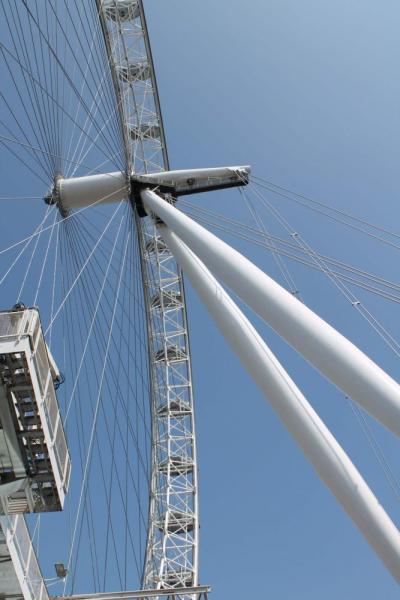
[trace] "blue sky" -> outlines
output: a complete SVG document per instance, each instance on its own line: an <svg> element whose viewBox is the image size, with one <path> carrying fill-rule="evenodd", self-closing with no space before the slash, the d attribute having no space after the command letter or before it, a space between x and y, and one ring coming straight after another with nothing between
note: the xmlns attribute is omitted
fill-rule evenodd
<svg viewBox="0 0 400 600"><path fill-rule="evenodd" d="M399 231L398 180L400 82L398 77L400 8L394 0L379 5L374 1L256 0L246 5L236 0L191 2L146 0L146 7L172 169L250 163L255 175L395 231ZM201 529L200 582L213 586L213 597L221 600L256 595L281 599L356 599L397 598L397 585L313 471L226 344L188 284L187 293L193 362L199 456ZM399 501L390 489L343 394L325 381L266 326L250 315L265 339L357 465L397 524L400 520ZM398 282L398 251L317 216L280 196L264 194L314 249ZM357 344L399 380L399 360L323 275L286 261L305 302ZM30 232L43 213L42 203L25 205L21 220L15 206L5 202L0 225L2 247ZM194 197L192 203L251 224L241 196L235 190ZM2 152L1 168L4 194L43 194L43 185L21 176L15 162ZM400 336L398 306L357 290L360 298L397 340ZM55 524L62 516L43 516L41 554L47 578L53 576L50 565L64 553L56 554L50 523ZM282 277L269 254L224 234L227 239L283 284ZM399 474L398 442L380 426L368 420L395 473ZM288 236L265 211L262 218L274 235ZM4 291L5 306L10 305L13 291ZM57 348L58 359L62 361L62 347ZM43 295L43 302L47 307L50 297Z"/></svg>

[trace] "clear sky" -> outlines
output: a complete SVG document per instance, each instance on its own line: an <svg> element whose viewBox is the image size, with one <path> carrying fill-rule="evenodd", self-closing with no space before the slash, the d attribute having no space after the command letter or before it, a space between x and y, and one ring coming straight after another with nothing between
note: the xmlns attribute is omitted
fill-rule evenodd
<svg viewBox="0 0 400 600"><path fill-rule="evenodd" d="M399 231L399 197L400 79L399 3L391 0L384 3L356 0L256 0L246 3L237 0L167 1L145 0L145 4L172 168L251 164L254 175L395 231ZM277 600L338 600L395 600L399 588L314 472L222 338L188 284L187 292L194 374L200 477L200 581L213 587L212 599L224 600L255 596ZM260 332L357 465L396 523L400 524L399 497L393 493L343 394L324 380L268 328L250 314ZM314 249L398 283L398 250L345 228L278 195L262 192ZM286 262L304 301L357 344L399 380L399 360L325 277L291 261ZM0 222L1 247L29 233L43 215L43 204L29 204L19 216L14 204L5 203ZM251 224L251 219L237 190L197 196L192 203ZM1 151L3 195L43 195L43 184L22 177L14 159ZM52 531L62 517L43 515L41 529L41 553L46 577L53 577L52 562L66 559L64 545ZM399 305L351 288L396 340L400 339ZM400 474L399 445L392 435L367 419L397 478ZM271 255L236 238L222 235L284 284ZM260 212L270 233L291 239L267 212ZM66 349L56 342L56 358L61 362ZM10 304L14 292L4 291L5 307ZM42 300L48 311L50 297L48 293ZM82 581L80 591L89 591Z"/></svg>

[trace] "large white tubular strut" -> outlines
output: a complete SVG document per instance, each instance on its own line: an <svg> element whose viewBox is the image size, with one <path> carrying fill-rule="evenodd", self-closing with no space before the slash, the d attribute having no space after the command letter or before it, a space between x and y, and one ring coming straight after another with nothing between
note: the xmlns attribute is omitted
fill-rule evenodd
<svg viewBox="0 0 400 600"><path fill-rule="evenodd" d="M400 536L399 532L349 458L251 324L198 257L171 231L163 224L159 229L163 238L204 303L215 322L258 385L271 405L323 480L364 535L396 580L400 582Z"/></svg>
<svg viewBox="0 0 400 600"><path fill-rule="evenodd" d="M278 284L241 254L168 203L150 190L143 190L141 194L145 208L154 213L176 233L204 262L215 276L219 278L236 293L278 333L324 375L395 434L400 436L400 386L357 347Z"/></svg>

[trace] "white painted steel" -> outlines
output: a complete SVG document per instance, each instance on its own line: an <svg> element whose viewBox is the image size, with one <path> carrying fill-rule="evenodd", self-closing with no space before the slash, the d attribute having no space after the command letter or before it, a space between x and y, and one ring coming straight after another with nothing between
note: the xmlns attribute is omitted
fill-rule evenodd
<svg viewBox="0 0 400 600"><path fill-rule="evenodd" d="M161 173L153 173L137 176L138 180L143 183L149 182L155 185L162 185L171 186L177 194L190 193L196 193L196 190L205 191L226 187L231 187L237 185L244 185L248 182L248 178L251 170L249 166L231 166L229 167L207 168L168 171Z"/></svg>
<svg viewBox="0 0 400 600"><path fill-rule="evenodd" d="M278 284L241 254L158 196L150 190L143 190L142 199L147 210L152 211L176 233L207 265L214 274L222 280L236 293L278 333L324 375L395 434L400 436L400 386L356 346Z"/></svg>
<svg viewBox="0 0 400 600"><path fill-rule="evenodd" d="M125 174L121 172L114 172L105 174L97 174L88 176L65 179L59 179L57 183L57 193L63 209L66 210L80 208L92 204L108 203L122 200L129 197L129 183Z"/></svg>
<svg viewBox="0 0 400 600"><path fill-rule="evenodd" d="M49 600L49 596L47 590L38 562L34 548L32 544L28 528L23 515L9 515L0 517L0 528L3 532L8 551L19 586L20 590L16 590L15 598L23 598L23 600Z"/></svg>
<svg viewBox="0 0 400 600"><path fill-rule="evenodd" d="M142 180L146 180L150 182L156 181L162 183L169 183L185 181L189 178L195 178L201 180L206 180L212 178L224 178L235 175L237 173L244 173L249 176L251 169L250 165L244 166L214 167L212 168L202 168L178 170L167 171L158 173L152 173L144 175L139 178Z"/></svg>
<svg viewBox="0 0 400 600"><path fill-rule="evenodd" d="M364 535L396 580L400 582L400 536L399 532L349 458L252 325L198 257L171 231L165 226L160 226L160 233L181 267L190 279L192 285L206 306L212 318L278 415L323 480Z"/></svg>
<svg viewBox="0 0 400 600"><path fill-rule="evenodd" d="M129 198L130 190L129 178L122 172L111 172L113 173L96 174L82 177L62 178L57 180L56 194L64 210L81 208L90 204L111 203ZM144 183L148 182L154 185L169 185L187 190L194 190L198 187L211 187L218 184L223 185L230 183L242 184L244 178L250 174L250 166L235 166L231 167L207 168L158 172L147 174L134 174L138 180Z"/></svg>

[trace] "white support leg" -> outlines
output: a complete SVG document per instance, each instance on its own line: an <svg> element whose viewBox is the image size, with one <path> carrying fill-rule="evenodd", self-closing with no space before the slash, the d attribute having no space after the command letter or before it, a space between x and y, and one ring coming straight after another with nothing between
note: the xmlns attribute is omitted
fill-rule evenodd
<svg viewBox="0 0 400 600"><path fill-rule="evenodd" d="M204 303L215 322L282 421L323 480L364 535L396 580L400 582L400 535L397 529L347 455L310 405L262 339L244 315L196 255L172 232L167 227L161 226L160 233Z"/></svg>
<svg viewBox="0 0 400 600"><path fill-rule="evenodd" d="M204 262L211 271L239 296L281 336L323 374L344 392L394 433L400 437L400 386L387 374L352 343L308 308L242 255L218 238L151 191L146 189L142 193L142 199L147 210L153 212L177 234Z"/></svg>

